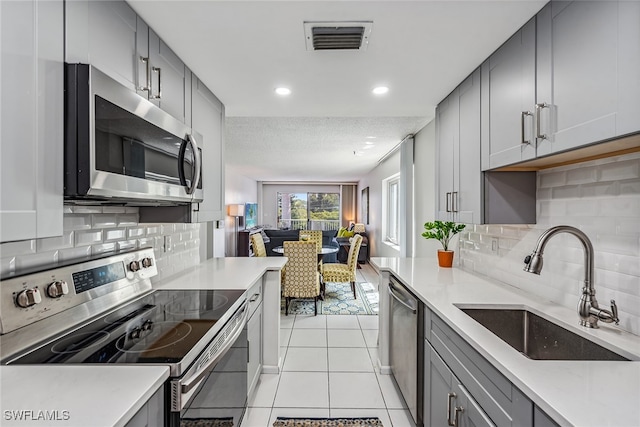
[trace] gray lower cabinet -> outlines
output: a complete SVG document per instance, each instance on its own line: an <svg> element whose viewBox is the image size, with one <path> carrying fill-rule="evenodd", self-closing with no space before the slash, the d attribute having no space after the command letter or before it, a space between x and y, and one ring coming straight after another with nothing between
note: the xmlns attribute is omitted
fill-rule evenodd
<svg viewBox="0 0 640 427"><path fill-rule="evenodd" d="M631 133L640 131L640 46L640 3L636 1L552 1L537 15L537 104L545 107L539 110L541 123L538 132L538 156L569 149Z"/></svg>
<svg viewBox="0 0 640 427"><path fill-rule="evenodd" d="M64 6L63 1L25 1L0 1L0 62L2 66L0 74L0 211L0 242L59 236L63 233L63 114Z"/></svg>
<svg viewBox="0 0 640 427"><path fill-rule="evenodd" d="M464 426L497 426L528 427L537 426L547 427L557 425L516 387L444 322L429 310L425 308L425 357L424 410L423 417L425 424L434 427L451 425Z"/></svg>
<svg viewBox="0 0 640 427"><path fill-rule="evenodd" d="M164 425L164 385L154 394L134 416L124 427L158 427Z"/></svg>
<svg viewBox="0 0 640 427"><path fill-rule="evenodd" d="M247 331L249 344L248 373L248 396L250 397L254 391L262 371L262 342L263 336L262 329L262 283L261 280L251 289L248 296L249 300L249 318L247 327Z"/></svg>

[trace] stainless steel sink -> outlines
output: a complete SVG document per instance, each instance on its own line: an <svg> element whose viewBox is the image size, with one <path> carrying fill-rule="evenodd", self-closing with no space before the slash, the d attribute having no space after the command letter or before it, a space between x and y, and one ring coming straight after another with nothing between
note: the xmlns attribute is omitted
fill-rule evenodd
<svg viewBox="0 0 640 427"><path fill-rule="evenodd" d="M529 358L537 360L588 360L611 361L628 361L628 359L553 323L529 311L520 309L482 309L461 308L461 310L492 332L508 344Z"/></svg>

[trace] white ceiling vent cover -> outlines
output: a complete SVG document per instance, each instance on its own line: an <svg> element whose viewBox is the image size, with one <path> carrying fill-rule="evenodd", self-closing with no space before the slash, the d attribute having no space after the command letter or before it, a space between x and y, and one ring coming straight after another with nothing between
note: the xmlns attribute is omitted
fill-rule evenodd
<svg viewBox="0 0 640 427"><path fill-rule="evenodd" d="M326 50L359 50L363 51L367 49L369 38L371 31L373 22L369 21L335 22L304 22L306 49L307 51Z"/></svg>

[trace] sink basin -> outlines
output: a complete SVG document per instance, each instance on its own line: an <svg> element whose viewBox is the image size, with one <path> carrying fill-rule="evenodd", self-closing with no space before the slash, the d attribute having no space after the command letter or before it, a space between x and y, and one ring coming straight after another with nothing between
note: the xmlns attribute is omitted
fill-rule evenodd
<svg viewBox="0 0 640 427"><path fill-rule="evenodd" d="M461 308L461 310L528 358L538 360L571 360L628 361L628 359L545 319L531 312L521 309L482 309Z"/></svg>

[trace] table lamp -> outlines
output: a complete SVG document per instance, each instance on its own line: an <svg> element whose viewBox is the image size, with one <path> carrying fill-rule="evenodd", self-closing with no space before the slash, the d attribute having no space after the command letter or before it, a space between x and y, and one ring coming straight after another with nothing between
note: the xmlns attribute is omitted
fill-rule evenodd
<svg viewBox="0 0 640 427"><path fill-rule="evenodd" d="M234 233L235 238L234 249L234 256L238 257L238 240L239 218L244 216L244 204L232 204L227 206L227 215L234 217L235 223Z"/></svg>
<svg viewBox="0 0 640 427"><path fill-rule="evenodd" d="M365 225L362 223L356 223L353 229L354 233L362 233L366 232Z"/></svg>

